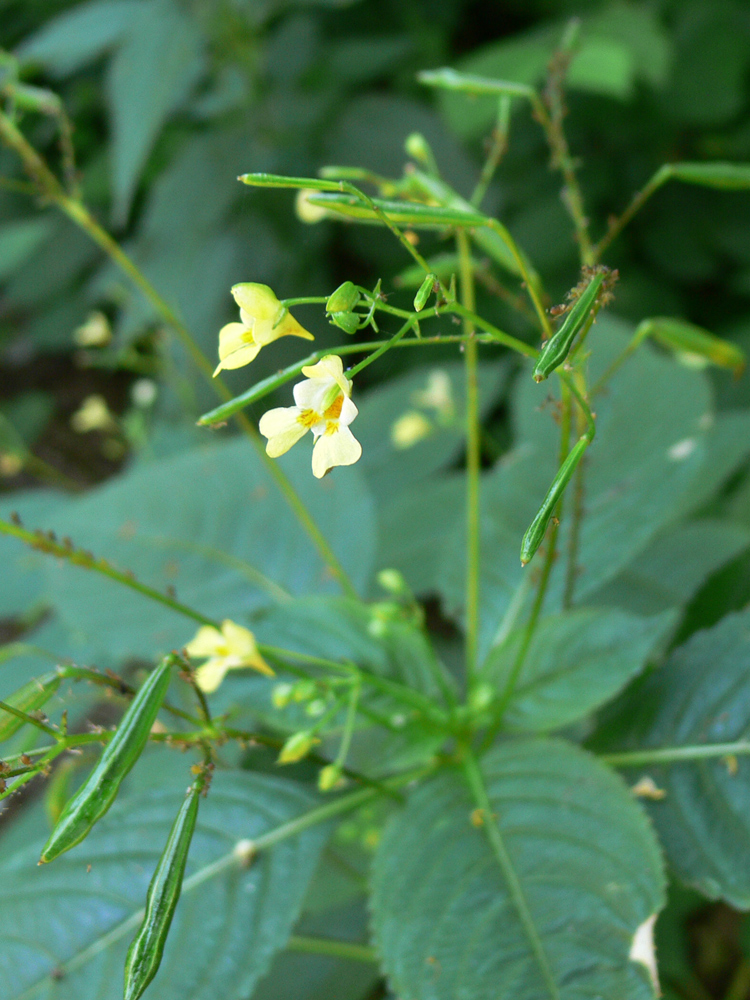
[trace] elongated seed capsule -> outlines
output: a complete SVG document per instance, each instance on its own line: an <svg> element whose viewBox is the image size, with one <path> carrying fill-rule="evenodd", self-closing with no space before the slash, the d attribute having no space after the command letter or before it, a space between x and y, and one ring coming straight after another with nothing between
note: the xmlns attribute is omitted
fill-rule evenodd
<svg viewBox="0 0 750 1000"><path fill-rule="evenodd" d="M27 714L34 712L43 706L57 690L63 678L56 673L50 673L30 681L4 700L13 707ZM0 741L6 740L16 732L25 724L22 718L0 710Z"/></svg>
<svg viewBox="0 0 750 1000"><path fill-rule="evenodd" d="M40 863L49 862L84 839L94 825L108 809L116 797L120 784L142 752L169 685L172 666L181 662L175 653L165 657L140 688L103 753L98 763L78 792L65 804L58 822L42 851Z"/></svg>
<svg viewBox="0 0 750 1000"><path fill-rule="evenodd" d="M642 321L636 331L636 338L642 339L650 337L669 349L701 359L709 363L732 370L738 376L745 367L745 356L742 350L733 343L717 337L702 328L683 320L669 317L656 317Z"/></svg>
<svg viewBox="0 0 750 1000"><path fill-rule="evenodd" d="M546 495L538 512L523 537L520 556L522 565L526 565L537 551L545 535L547 527L554 511L556 505L589 443L588 439L584 437L578 440L559 469Z"/></svg>
<svg viewBox="0 0 750 1000"><path fill-rule="evenodd" d="M198 781L190 789L178 813L149 886L146 900L144 920L127 953L124 978L124 1000L138 1000L156 974L161 962L164 948L176 906L180 896L186 862L197 818L202 782Z"/></svg>
<svg viewBox="0 0 750 1000"><path fill-rule="evenodd" d="M584 325L594 304L604 279L604 274L597 274L579 297L560 329L553 334L544 346L533 371L533 378L537 382L544 380L565 361L575 337Z"/></svg>
<svg viewBox="0 0 750 1000"><path fill-rule="evenodd" d="M426 304L434 288L437 281L437 276L433 273L428 273L424 279L415 296L413 304L415 311L420 312Z"/></svg>

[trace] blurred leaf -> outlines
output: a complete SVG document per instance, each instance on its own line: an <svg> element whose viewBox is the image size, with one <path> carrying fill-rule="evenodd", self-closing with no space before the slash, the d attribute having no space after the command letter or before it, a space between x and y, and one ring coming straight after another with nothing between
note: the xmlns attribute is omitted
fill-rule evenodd
<svg viewBox="0 0 750 1000"><path fill-rule="evenodd" d="M39 994L58 1000L117 1000L122 996L121 971L133 927L118 935L115 930L142 907L148 882L182 798L189 771L183 759L179 772L172 764L160 781L122 795L82 846L41 871L35 868L41 842L3 860L2 906L14 944L0 955L1 997L6 1000ZM238 839L255 838L311 808L315 800L298 786L285 779L242 773L216 773L209 797L202 803L188 860L185 881L156 982L159 996L167 1000L207 1000L220 995L247 996L268 968L272 955L283 946L297 916L325 836L325 827L314 827L261 853L248 868L234 861L210 877L210 865L231 852ZM62 979L54 971L71 963ZM33 870L34 889L28 893Z"/></svg>
<svg viewBox="0 0 750 1000"><path fill-rule="evenodd" d="M49 596L44 570L45 557L14 538L3 535L0 539L0 556L4 570L0 575L0 617L20 616L36 605L47 603ZM20 516L25 526L33 529L45 522L61 516L69 500L68 496L45 490L28 490L2 496L0 504L0 517L7 521L14 512Z"/></svg>
<svg viewBox="0 0 750 1000"><path fill-rule="evenodd" d="M16 51L17 56L24 62L41 64L54 77L65 77L93 61L115 46L131 24L140 15L143 5L142 0L94 0L88 3L79 4L55 17L22 43Z"/></svg>
<svg viewBox="0 0 750 1000"><path fill-rule="evenodd" d="M117 568L132 570L141 581L162 591L175 586L179 598L206 615L243 621L249 613L283 598L285 590L295 593L338 589L247 440L235 439L216 446L184 451L158 462L140 465L70 504L62 515L39 520L62 535L70 535L79 547L92 548L97 556L105 554ZM192 635L196 626L178 613L87 570L49 562L46 567L54 605L68 625L80 631L91 642L117 656L153 656L156 649L180 648ZM373 557L374 533L370 499L357 469L340 470L320 483L311 476L309 454L300 446L281 463L360 590L367 586Z"/></svg>
<svg viewBox="0 0 750 1000"><path fill-rule="evenodd" d="M112 117L112 170L114 203L113 212L116 223L124 223L142 170L160 130L170 113L185 99L203 71L203 40L197 26L173 0L146 0L129 20L127 34L109 66L107 82L107 97Z"/></svg>
<svg viewBox="0 0 750 1000"><path fill-rule="evenodd" d="M664 879L658 847L645 818L619 779L578 749L556 740L507 742L488 753L480 764L493 812L476 825L470 821L476 806L458 773L445 773L413 791L405 809L395 814L381 839L374 866L372 908L376 941L395 992L418 1000L452 1000L456 997L512 996L516 1000L556 996L563 1000L599 996L646 1000L654 995L643 967L627 960L635 929L664 904ZM499 865L483 825L497 823L504 859ZM555 987L540 970L543 962Z"/></svg>
<svg viewBox="0 0 750 1000"><path fill-rule="evenodd" d="M615 718L609 718L592 740L598 751L608 751L701 745L747 739L750 722L750 612L729 615L714 628L695 634L687 643L674 651L662 668L655 671L620 704ZM649 803L649 810L670 862L680 878L710 898L722 898L741 910L750 907L750 760L744 755L730 760L717 758L627 769L628 780L647 773L667 794L661 801Z"/></svg>
<svg viewBox="0 0 750 1000"><path fill-rule="evenodd" d="M734 558L750 546L750 530L742 525L719 520L700 520L668 527L653 538L646 549L624 568L622 572L589 599L592 603L619 607L637 614L652 614L670 608L681 607L689 601L711 574Z"/></svg>
<svg viewBox="0 0 750 1000"><path fill-rule="evenodd" d="M5 280L34 253L50 234L52 221L47 215L4 224L0 229L0 280Z"/></svg>
<svg viewBox="0 0 750 1000"><path fill-rule="evenodd" d="M0 409L0 421L5 417L13 429L27 446L32 446L44 429L54 409L54 404L50 396L40 391L30 391L15 397Z"/></svg>
<svg viewBox="0 0 750 1000"><path fill-rule="evenodd" d="M675 623L676 614L667 612L649 617L639 617L612 609L582 608L541 619L533 637L504 719L504 724L515 731L540 732L558 729L581 718L614 696L634 676L643 669L654 646ZM526 632L518 629L500 646L493 649L481 669L481 675L501 696L516 661Z"/></svg>

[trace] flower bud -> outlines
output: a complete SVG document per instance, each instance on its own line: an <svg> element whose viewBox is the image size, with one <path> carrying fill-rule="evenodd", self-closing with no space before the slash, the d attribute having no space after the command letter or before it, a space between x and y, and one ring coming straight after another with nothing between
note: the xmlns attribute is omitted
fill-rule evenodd
<svg viewBox="0 0 750 1000"><path fill-rule="evenodd" d="M297 762L303 759L317 743L321 743L318 739L308 731L301 731L290 736L286 741L283 746L277 762L279 764L289 764Z"/></svg>
<svg viewBox="0 0 750 1000"><path fill-rule="evenodd" d="M354 284L350 281L346 281L337 288L329 297L326 306L326 312L333 313L344 311L349 312L358 304L360 297L360 293Z"/></svg>
<svg viewBox="0 0 750 1000"><path fill-rule="evenodd" d="M335 764L329 764L319 772L318 781L318 787L321 792L329 791L337 787L342 781L342 777L340 769Z"/></svg>
<svg viewBox="0 0 750 1000"><path fill-rule="evenodd" d="M377 582L383 589L395 596L399 596L409 592L409 590L403 575L396 569L387 568L380 571L377 575Z"/></svg>
<svg viewBox="0 0 750 1000"><path fill-rule="evenodd" d="M434 169L435 159L432 150L424 136L421 133L415 132L409 135L405 142L405 150L408 155L421 164L430 170Z"/></svg>
<svg viewBox="0 0 750 1000"><path fill-rule="evenodd" d="M424 279L414 298L414 307L415 311L420 312L425 306L434 288L437 281L437 276L433 273L428 273Z"/></svg>
<svg viewBox="0 0 750 1000"><path fill-rule="evenodd" d="M330 321L346 333L352 335L359 329L360 323L360 317L355 313L347 311L334 312L329 314Z"/></svg>
<svg viewBox="0 0 750 1000"><path fill-rule="evenodd" d="M272 704L278 709L282 709L288 706L293 699L294 689L293 685L289 683L281 683L274 686L271 695Z"/></svg>

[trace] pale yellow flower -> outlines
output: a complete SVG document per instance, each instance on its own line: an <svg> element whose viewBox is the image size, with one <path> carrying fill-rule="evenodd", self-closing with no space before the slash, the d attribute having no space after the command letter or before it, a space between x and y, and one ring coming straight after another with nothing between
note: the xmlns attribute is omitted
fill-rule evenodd
<svg viewBox="0 0 750 1000"><path fill-rule="evenodd" d="M448 421L453 417L455 407L454 404L451 380L447 372L441 369L435 369L429 373L426 389L415 391L412 395L412 400L415 405L425 409L433 409L443 420Z"/></svg>
<svg viewBox="0 0 750 1000"><path fill-rule="evenodd" d="M112 331L107 316L99 310L90 313L85 322L74 330L73 337L76 344L82 347L98 347L107 345L112 340Z"/></svg>
<svg viewBox="0 0 750 1000"><path fill-rule="evenodd" d="M70 423L73 429L79 433L85 433L96 430L104 431L116 428L116 422L109 410L106 401L101 395L93 394L84 399L79 409L72 415Z"/></svg>
<svg viewBox="0 0 750 1000"><path fill-rule="evenodd" d="M296 406L275 408L264 414L259 423L260 432L268 439L266 450L269 456L278 457L286 452L311 429L315 442L312 459L312 470L316 478L321 478L334 467L351 465L360 458L363 449L348 427L359 413L351 398L352 382L344 376L342 358L328 354L317 364L302 368L302 372L306 377L305 381L295 385L293 391Z"/></svg>
<svg viewBox="0 0 750 1000"><path fill-rule="evenodd" d="M251 668L271 677L275 674L259 653L253 632L227 619L222 622L220 629L210 626L202 626L185 648L189 656L196 658L207 658L206 662L196 671L196 678L199 688L208 693L215 691L220 685L229 670L241 668Z"/></svg>
<svg viewBox="0 0 750 1000"><path fill-rule="evenodd" d="M255 283L241 283L232 287L231 292L240 309L240 322L227 323L219 332L219 352L220 362L215 371L214 376L224 369L236 369L249 364L257 355L261 348L282 337L290 335L309 340L314 339L282 305L272 290L266 285Z"/></svg>
<svg viewBox="0 0 750 1000"><path fill-rule="evenodd" d="M433 427L429 420L421 413L415 410L410 410L401 415L394 423L391 428L391 441L395 448L402 450L410 448L430 435L433 431Z"/></svg>

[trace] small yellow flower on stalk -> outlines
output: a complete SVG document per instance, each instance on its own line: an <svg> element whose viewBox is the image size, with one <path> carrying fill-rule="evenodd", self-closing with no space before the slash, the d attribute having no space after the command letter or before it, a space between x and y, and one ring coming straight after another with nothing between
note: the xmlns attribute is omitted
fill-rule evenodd
<svg viewBox="0 0 750 1000"><path fill-rule="evenodd" d="M352 382L344 376L342 358L328 354L317 364L301 368L306 380L295 385L293 391L296 406L275 408L265 413L259 422L259 430L268 439L266 450L269 456L278 457L286 452L311 429L315 441L312 459L312 470L316 478L323 478L333 467L351 465L360 458L362 451L360 444L348 428L359 412L351 400Z"/></svg>
<svg viewBox="0 0 750 1000"><path fill-rule="evenodd" d="M304 329L285 308L268 286L256 283L241 283L232 287L231 292L240 309L240 322L227 323L219 332L219 352L220 362L215 371L214 376L224 369L237 369L250 363L263 347L282 337L291 335L310 340L314 339L313 335Z"/></svg>
<svg viewBox="0 0 750 1000"><path fill-rule="evenodd" d="M228 671L245 667L254 669L265 675L274 676L274 672L263 659L259 652L252 632L228 619L222 622L220 629L210 626L202 626L185 648L190 657L208 659L196 670L196 680L198 685L204 692L211 693L219 687Z"/></svg>

